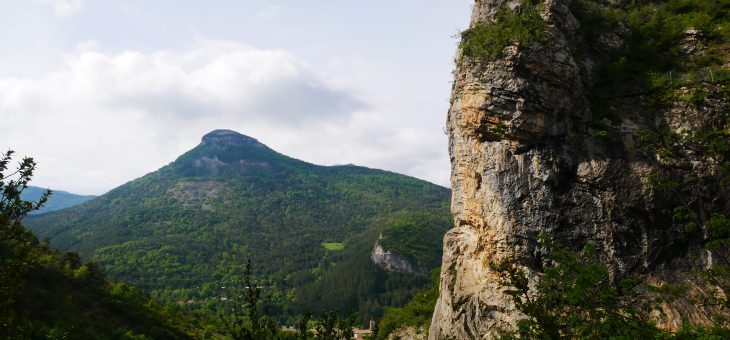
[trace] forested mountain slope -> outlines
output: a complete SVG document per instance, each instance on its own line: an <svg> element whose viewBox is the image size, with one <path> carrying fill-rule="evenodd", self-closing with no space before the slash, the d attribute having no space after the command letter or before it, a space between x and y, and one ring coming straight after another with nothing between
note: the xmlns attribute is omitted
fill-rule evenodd
<svg viewBox="0 0 730 340"><path fill-rule="evenodd" d="M35 162L30 158L23 158L16 171L7 171L13 152L0 154L0 339L145 339L149 338L166 339L182 339L195 337L199 327L192 319L175 308L164 308L148 299L133 288L124 284L110 281L102 274L94 263L82 263L77 254L60 252L41 242L23 227L21 220L30 212L38 210L46 201L47 194L41 194L36 201L28 201L22 198L35 168Z"/></svg>
<svg viewBox="0 0 730 340"><path fill-rule="evenodd" d="M198 330L192 318L184 315L176 309L165 309L162 304L151 303L147 297L131 287L122 283L109 281L94 263L82 263L74 253L61 253L44 243L40 243L32 234L16 229L11 239L7 238L6 229L0 237L0 263L3 276L0 280L0 297L4 298L0 304L0 338L20 339L29 338L113 339L120 338L131 338L144 335L152 338L177 339L193 338Z"/></svg>
<svg viewBox="0 0 730 340"><path fill-rule="evenodd" d="M394 249L426 273L440 263L441 238L450 225L448 206L450 190L421 180L389 172L354 166L319 166L281 155L254 139L229 130L216 130L203 137L201 144L161 169L123 185L83 205L29 219L27 223L37 235L48 236L52 244L64 250L79 251L83 258L96 260L110 276L133 284L164 300L184 302L191 308L215 309L233 286L239 283L246 260L251 257L259 274L267 279L274 291L274 315L288 316L308 306L314 309L337 308L344 312L360 312L362 317L372 317L381 313L382 305L403 304L413 292L427 283L427 275L386 272L370 262L370 253L381 232ZM425 247L412 243L424 241L401 232L404 227L427 236L429 245Z"/></svg>

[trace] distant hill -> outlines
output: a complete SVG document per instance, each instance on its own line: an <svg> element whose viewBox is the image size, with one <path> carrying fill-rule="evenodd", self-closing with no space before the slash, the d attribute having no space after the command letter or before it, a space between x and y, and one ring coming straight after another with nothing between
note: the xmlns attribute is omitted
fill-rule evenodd
<svg viewBox="0 0 730 340"><path fill-rule="evenodd" d="M53 194L49 198L47 202L42 209L32 212L31 215L36 215L54 211L71 207L78 205L97 197L93 195L78 195L63 191L57 190L53 190ZM22 199L37 202L46 189L30 186L23 190Z"/></svg>
<svg viewBox="0 0 730 340"><path fill-rule="evenodd" d="M345 313L358 311L363 319L380 315L384 306L401 305L428 283L428 270L440 265L442 236L452 223L449 211L450 189L411 177L385 171L355 166L319 166L282 155L254 139L229 130L216 130L204 136L200 144L165 167L121 186L80 206L29 218L26 222L38 236L48 236L53 244L65 250L79 251L83 258L97 261L108 275L143 288L162 300L184 302L192 309L215 310L240 281L246 259L252 258L257 275L265 278L274 300L273 313L285 321L308 306L315 312L336 308ZM375 265L370 256L377 242L388 252L408 261L414 272L392 272Z"/></svg>

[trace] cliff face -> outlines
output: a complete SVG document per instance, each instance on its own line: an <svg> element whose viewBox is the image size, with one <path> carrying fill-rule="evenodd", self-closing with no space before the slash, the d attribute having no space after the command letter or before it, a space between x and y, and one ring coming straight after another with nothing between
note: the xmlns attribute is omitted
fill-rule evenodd
<svg viewBox="0 0 730 340"><path fill-rule="evenodd" d="M412 274L416 273L420 275L426 275L420 271L416 270L407 258L397 253L390 250L386 251L380 243L377 241L371 253L371 259L374 264L383 269L388 271L408 274Z"/></svg>
<svg viewBox="0 0 730 340"><path fill-rule="evenodd" d="M601 120L591 99L601 55L626 48L627 29L620 24L600 30L590 50L580 40L583 27L568 0L545 0L538 7L544 38L527 46L512 41L495 58L487 59L464 55L463 47L459 49L447 125L452 168L452 211L456 226L445 235L439 297L428 338L481 338L489 335L499 325L514 325L520 316L498 282L498 277L489 264L509 259L528 271L531 282L538 280L545 250L538 245L537 236L545 233L558 243L578 250L589 241L598 246L599 260L608 267L613 279L637 273L655 285L669 283L689 286L688 295L699 294L703 286L692 272L712 265L713 256L702 247L708 236L704 226L691 233L672 216L672 209L680 205L699 212L729 212L727 182L720 183L722 161L696 150L677 150L670 160L637 136L727 129L729 108L726 85L699 81L693 85L671 87L672 99L656 106L645 92L609 97L606 105L622 114ZM683 316L696 323L707 322L712 310L679 301L661 306L667 315L655 318L662 327L677 328ZM500 11L519 12L525 3L515 0L475 0L471 28L496 21ZM651 183L661 175L698 177L692 186L662 191ZM699 87L705 95L699 106L681 99ZM622 1L598 1L603 6L621 6Z"/></svg>

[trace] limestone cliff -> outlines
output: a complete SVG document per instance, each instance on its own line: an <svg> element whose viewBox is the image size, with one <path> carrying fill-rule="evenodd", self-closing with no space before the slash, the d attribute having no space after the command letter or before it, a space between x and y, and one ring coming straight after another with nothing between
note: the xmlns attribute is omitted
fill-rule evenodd
<svg viewBox="0 0 730 340"><path fill-rule="evenodd" d="M606 55L618 55L632 47L627 43L632 33L621 21L592 28L590 35L576 12L575 4L568 0L523 1L511 0L476 0L473 10L471 28L496 22L500 13L517 13L536 3L542 37L526 44L513 40L491 58L466 55L463 42L457 54L457 65L447 124L452 170L452 209L455 225L445 236L439 296L429 334L430 339L454 338L464 339L488 337L496 325L513 325L520 317L488 264L509 259L528 270L532 281L538 280L544 254L536 239L543 232L557 242L578 250L589 241L599 246L600 261L607 265L613 278L636 274L657 285L668 283L689 286L688 295L702 294L703 285L692 271L713 266L713 255L703 247L709 236L705 225L711 214L730 215L727 174L727 149L711 155L709 151L676 141L668 152L663 138L669 134L684 142L698 131L712 131L727 142L730 105L727 82L716 82L713 75L682 85L669 74L671 84L661 90L669 95L658 105L655 99L657 92L628 86L595 96L600 73ZM683 317L694 323L707 322L714 309L680 301L663 305L666 316L656 317L662 327L677 328ZM598 2L596 10L620 9L631 1L607 0ZM690 184L666 188L658 179L693 177ZM699 226L690 232L689 223L672 215L685 207ZM689 54L703 50L695 35L690 42ZM698 103L686 99L698 91L703 94ZM601 116L603 107L615 114ZM729 62L724 59L719 67L726 70Z"/></svg>
<svg viewBox="0 0 730 340"><path fill-rule="evenodd" d="M385 250L378 240L377 240L371 253L371 259L374 264L383 269L388 271L409 274L414 274L425 275L425 273L416 269L405 256L401 255L397 252L390 250Z"/></svg>
<svg viewBox="0 0 730 340"><path fill-rule="evenodd" d="M427 337L427 330L423 327L419 327L417 328L413 326L404 326L390 333L387 338L389 340L398 340L402 339L415 340L425 340Z"/></svg>

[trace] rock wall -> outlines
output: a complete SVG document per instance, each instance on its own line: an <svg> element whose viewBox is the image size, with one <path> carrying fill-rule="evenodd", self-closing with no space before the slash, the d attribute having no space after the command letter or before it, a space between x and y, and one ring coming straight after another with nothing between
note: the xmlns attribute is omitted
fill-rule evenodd
<svg viewBox="0 0 730 340"><path fill-rule="evenodd" d="M389 340L425 340L427 337L427 330L423 327L416 328L413 326L404 326L390 333L387 338Z"/></svg>
<svg viewBox="0 0 730 340"><path fill-rule="evenodd" d="M393 272L409 274L417 274L423 276L425 274L414 267L407 258L397 253L390 250L385 250L378 240L375 245L371 253L371 259L374 264L385 270Z"/></svg>
<svg viewBox="0 0 730 340"><path fill-rule="evenodd" d="M521 317L498 283L498 276L489 266L490 262L511 260L529 271L532 282L538 279L544 250L538 246L537 235L545 233L558 243L580 249L588 240L598 246L601 262L607 265L613 278L638 273L658 284L669 282L690 285L690 294L702 288L690 274L693 269L706 267L709 261L699 241L688 240L672 221L664 197L646 182L655 169L652 157L626 151L641 130L676 129L686 124L704 125L727 118L727 97L698 111L678 102L656 115L645 114L650 110L648 101L641 96L617 99L611 104L625 111L618 122L608 122L608 139L601 137L591 125L591 107L588 100L594 61L589 57L579 56L573 45L574 37L581 24L568 7L570 1L546 0L539 13L546 24L547 42L524 46L508 45L499 58L487 62L463 57L459 51L447 123L451 159L452 209L456 226L445 235L439 299L436 306L429 334L430 339L466 339L490 337L497 327L511 327ZM667 315L657 321L664 327L677 328L683 315L693 322L707 322L710 311L687 304L678 303L664 306ZM491 21L502 6L519 9L520 0L476 0L472 15L472 26ZM609 50L621 47L622 27L617 27L601 36L602 48ZM698 155L687 161L696 165L694 169L710 173L718 168ZM726 185L714 204L729 212ZM720 91L720 87L709 87L710 93ZM699 111L718 113L714 115L699 115ZM697 117L686 119L693 111Z"/></svg>

